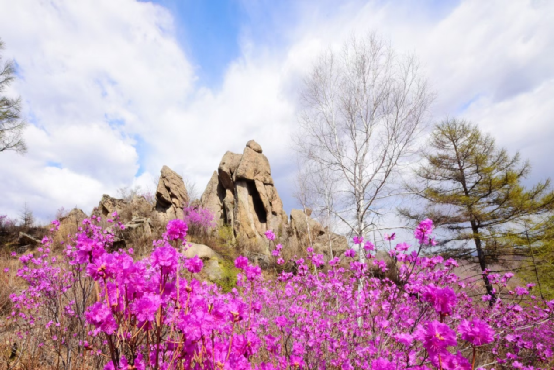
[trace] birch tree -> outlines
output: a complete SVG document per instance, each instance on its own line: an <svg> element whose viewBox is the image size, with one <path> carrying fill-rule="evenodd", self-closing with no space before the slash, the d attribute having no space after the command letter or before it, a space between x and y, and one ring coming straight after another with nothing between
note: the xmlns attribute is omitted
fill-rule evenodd
<svg viewBox="0 0 554 370"><path fill-rule="evenodd" d="M26 146L23 137L23 131L26 125L21 119L21 98L11 98L2 94L13 80L15 75L15 70L14 63L10 61L3 63L0 55L0 152L12 150L23 154L26 150ZM2 40L0 40L0 52L4 47Z"/></svg>
<svg viewBox="0 0 554 370"><path fill-rule="evenodd" d="M398 54L389 45L373 33L364 38L350 38L339 51L329 50L320 55L309 74L305 78L301 94L302 109L298 134L295 141L295 147L305 164L313 163L330 171L336 180L336 193L333 212L350 230L353 235L364 236L369 230L369 218L378 213L378 203L397 193L391 182L403 160L412 153L417 136L423 126L432 97L425 80L422 76L416 59L412 56Z"/></svg>

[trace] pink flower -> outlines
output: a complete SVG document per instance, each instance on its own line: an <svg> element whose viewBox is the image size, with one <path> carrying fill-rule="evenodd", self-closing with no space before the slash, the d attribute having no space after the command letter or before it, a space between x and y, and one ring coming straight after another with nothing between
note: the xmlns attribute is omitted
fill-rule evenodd
<svg viewBox="0 0 554 370"><path fill-rule="evenodd" d="M400 334L395 334L394 337L398 342L407 346L410 346L412 343L414 339L413 340L413 336L407 333L398 333Z"/></svg>
<svg viewBox="0 0 554 370"><path fill-rule="evenodd" d="M431 284L425 288L422 299L427 302L431 303L437 312L437 313L445 315L451 315L453 307L456 305L457 299L455 292L449 287L440 288L435 286Z"/></svg>
<svg viewBox="0 0 554 370"><path fill-rule="evenodd" d="M405 251L409 249L410 245L406 243L400 243L396 245L395 249L398 251Z"/></svg>
<svg viewBox="0 0 554 370"><path fill-rule="evenodd" d="M345 257L350 257L354 258L356 256L356 252L352 249L348 249L350 250L346 250L344 254Z"/></svg>
<svg viewBox="0 0 554 370"><path fill-rule="evenodd" d="M372 361L371 366L371 370L395 370L396 368L397 367L393 363L386 359L382 357L380 357Z"/></svg>
<svg viewBox="0 0 554 370"><path fill-rule="evenodd" d="M363 243L364 238L360 236L354 236L353 239L353 243L357 245Z"/></svg>
<svg viewBox="0 0 554 370"><path fill-rule="evenodd" d="M477 318L473 318L471 321L463 320L458 327L462 339L466 340L473 344L474 346L478 346L490 343L494 340L494 336L495 332L487 323Z"/></svg>
<svg viewBox="0 0 554 370"><path fill-rule="evenodd" d="M457 346L456 333L446 325L435 320L436 321L427 322L423 325L419 325L414 335L417 340L422 341L425 348L431 356L445 352L448 346Z"/></svg>
<svg viewBox="0 0 554 370"><path fill-rule="evenodd" d="M162 273L168 273L173 272L177 269L179 257L177 251L173 247L169 246L164 246L156 248L152 253L151 256L152 265L155 267L159 267Z"/></svg>
<svg viewBox="0 0 554 370"><path fill-rule="evenodd" d="M85 315L87 322L94 325L102 331L109 335L113 334L117 329L117 324L113 318L111 310L106 306L99 302L96 302L95 304L87 308Z"/></svg>
<svg viewBox="0 0 554 370"><path fill-rule="evenodd" d="M275 240L275 235L272 230L267 230L265 233L266 238L271 241Z"/></svg>
<svg viewBox="0 0 554 370"><path fill-rule="evenodd" d="M240 256L236 258L235 263L235 267L239 269L244 269L246 268L248 264L248 260L247 258L243 256Z"/></svg>
<svg viewBox="0 0 554 370"><path fill-rule="evenodd" d="M363 247L365 251L371 251L375 250L375 248L374 244L370 241L366 241Z"/></svg>
<svg viewBox="0 0 554 370"><path fill-rule="evenodd" d="M171 240L185 240L185 238L187 234L188 227L186 223L182 220L180 219L175 219L169 221L166 228L168 237Z"/></svg>
<svg viewBox="0 0 554 370"><path fill-rule="evenodd" d="M414 235L416 239L421 243L419 244L429 244L429 237L433 229L433 224L432 220L428 219L422 220L414 232Z"/></svg>
<svg viewBox="0 0 554 370"><path fill-rule="evenodd" d="M192 273L197 273L201 271L203 267L203 263L201 259L197 256L194 257L185 261L185 267Z"/></svg>
<svg viewBox="0 0 554 370"><path fill-rule="evenodd" d="M384 234L384 239L388 241L391 241L395 239L395 233L390 234L392 235L386 234Z"/></svg>

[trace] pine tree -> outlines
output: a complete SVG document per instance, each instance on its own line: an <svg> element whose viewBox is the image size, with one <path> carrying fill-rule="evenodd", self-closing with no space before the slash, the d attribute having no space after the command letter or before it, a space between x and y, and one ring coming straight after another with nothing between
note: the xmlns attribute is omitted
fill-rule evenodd
<svg viewBox="0 0 554 370"><path fill-rule="evenodd" d="M428 217L434 220L436 224L450 231L451 238L442 243L440 251L460 259L477 259L481 271L485 272L489 264L499 259L506 250L501 232L508 226L526 216L541 214L548 211L554 203L554 193L549 189L550 179L542 182L527 190L520 182L529 174L530 166L528 162L522 163L518 152L512 157L503 149L498 149L493 138L489 135L482 134L476 126L462 120L448 119L437 125L432 133L427 150L424 155L424 163L416 172L418 183L409 188L428 203L424 214L418 214L406 209L400 210L401 214L412 219L421 219ZM482 274L487 293L495 300L495 295L487 274Z"/></svg>

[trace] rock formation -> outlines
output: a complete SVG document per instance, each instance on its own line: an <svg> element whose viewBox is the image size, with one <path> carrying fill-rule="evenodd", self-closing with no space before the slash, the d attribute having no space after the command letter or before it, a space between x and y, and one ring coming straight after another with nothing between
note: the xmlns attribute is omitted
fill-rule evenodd
<svg viewBox="0 0 554 370"><path fill-rule="evenodd" d="M78 208L74 208L65 216L61 218L60 219L60 228L72 226L76 227L80 226L83 220L88 217L82 210Z"/></svg>
<svg viewBox="0 0 554 370"><path fill-rule="evenodd" d="M263 235L266 230L271 229L282 233L287 225L287 217L271 176L271 169L267 157L263 155L261 146L252 139L247 144L242 155L230 152L226 152L219 165L218 171L213 174L201 199L201 205L213 213L220 224L232 225L235 236L244 241L257 244L261 247L264 254L268 253L267 244Z"/></svg>
<svg viewBox="0 0 554 370"><path fill-rule="evenodd" d="M289 238L295 242L307 245L311 244L316 253L323 253L330 257L332 251L333 256L337 256L343 253L348 247L347 239L343 236L330 232L318 222L310 217L311 211L305 212L294 208L291 212L289 228Z"/></svg>
<svg viewBox="0 0 554 370"><path fill-rule="evenodd" d="M168 167L164 165L161 171L161 175L158 184L156 194L156 202L155 209L158 213L161 220L166 221L177 218L183 218L183 208L189 201L189 197L184 183L182 177Z"/></svg>

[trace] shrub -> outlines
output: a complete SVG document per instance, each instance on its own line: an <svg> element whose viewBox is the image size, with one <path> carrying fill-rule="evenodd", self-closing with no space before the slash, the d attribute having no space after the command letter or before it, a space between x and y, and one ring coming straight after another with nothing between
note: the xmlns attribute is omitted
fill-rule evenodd
<svg viewBox="0 0 554 370"><path fill-rule="evenodd" d="M202 269L202 261L197 257L186 259L179 252L185 240L186 226L181 220L170 221L161 239L154 242L155 250L144 259L134 261L131 250L107 253L114 234L105 231L92 220L84 220L82 229L66 247L63 260L50 256L50 237L36 255L22 255L19 260L25 265L17 274L28 283L28 289L12 297L14 308L8 323L18 328L19 339L29 338L55 355L49 362L67 368L79 360L82 367L112 369L404 369L439 369L510 368L533 369L539 366L550 367L554 342L553 312L554 301L541 301L531 294L532 285L508 290L507 285L513 274L489 274L498 298L489 306L490 296L480 294L479 278L461 280L453 272L457 261L440 257L419 257L422 247L431 242L432 225L428 219L416 230L417 247L399 244L388 253L396 266L395 281L373 276L374 268L385 272L391 262L376 259L371 245L356 237L359 247L329 261L308 247L305 259L293 260L294 272L283 272L276 277L263 278L261 269L242 256L236 259L237 287L225 293L216 285L198 281L195 277ZM272 253L278 265L285 263L280 254L282 249L278 243ZM358 253L364 253L365 263L358 260Z"/></svg>

